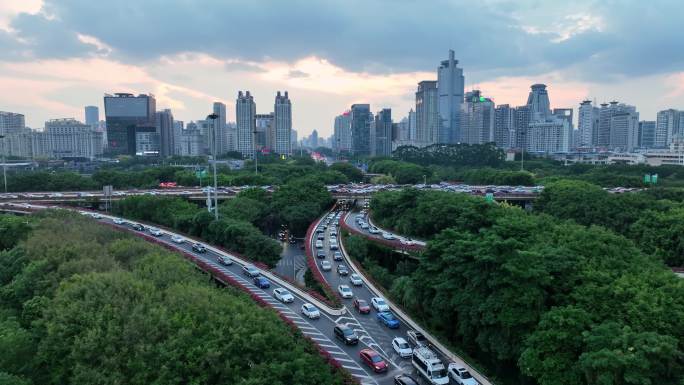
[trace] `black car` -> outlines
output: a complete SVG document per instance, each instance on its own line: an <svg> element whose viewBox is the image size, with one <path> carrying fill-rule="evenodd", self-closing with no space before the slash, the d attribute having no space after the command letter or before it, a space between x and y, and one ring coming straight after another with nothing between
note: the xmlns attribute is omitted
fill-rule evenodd
<svg viewBox="0 0 684 385"><path fill-rule="evenodd" d="M394 377L394 384L397 385L418 385L418 383L415 379L408 375L404 374L401 374Z"/></svg>
<svg viewBox="0 0 684 385"><path fill-rule="evenodd" d="M337 271L340 276L346 276L350 273L349 272L346 266L341 264L337 266Z"/></svg>
<svg viewBox="0 0 684 385"><path fill-rule="evenodd" d="M317 253L317 258L321 259L325 259L326 258L326 254L325 251L321 250L318 250Z"/></svg>
<svg viewBox="0 0 684 385"><path fill-rule="evenodd" d="M141 231L145 231L145 227L139 224L133 224L132 227L134 230Z"/></svg>
<svg viewBox="0 0 684 385"><path fill-rule="evenodd" d="M337 324L334 328L334 333L335 337L339 339L348 345L354 345L358 344L359 339L353 329L346 325L341 324Z"/></svg>
<svg viewBox="0 0 684 385"><path fill-rule="evenodd" d="M205 246L199 243L195 243L192 247L192 250L199 253L205 253L207 250Z"/></svg>
<svg viewBox="0 0 684 385"><path fill-rule="evenodd" d="M343 256L342 256L341 252L337 251L335 251L333 257L334 261L341 261L343 260Z"/></svg>

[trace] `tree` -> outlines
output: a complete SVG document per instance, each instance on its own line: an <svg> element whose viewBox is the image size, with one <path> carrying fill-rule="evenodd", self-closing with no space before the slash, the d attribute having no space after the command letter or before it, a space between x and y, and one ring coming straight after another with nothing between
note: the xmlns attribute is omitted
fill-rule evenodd
<svg viewBox="0 0 684 385"><path fill-rule="evenodd" d="M337 162L332 164L329 168L333 171L337 171L343 174L347 177L349 181L354 182L359 182L363 181L363 174L361 170L349 163L345 162Z"/></svg>
<svg viewBox="0 0 684 385"><path fill-rule="evenodd" d="M0 215L0 250L7 250L13 248L15 245L26 237L31 229L28 220L24 218L10 215Z"/></svg>

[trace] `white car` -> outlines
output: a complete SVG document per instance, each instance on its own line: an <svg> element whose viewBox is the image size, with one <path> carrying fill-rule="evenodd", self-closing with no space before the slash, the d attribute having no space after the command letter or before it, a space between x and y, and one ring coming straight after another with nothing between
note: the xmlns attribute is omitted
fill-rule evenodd
<svg viewBox="0 0 684 385"><path fill-rule="evenodd" d="M380 232L380 230L378 228L374 227L370 227L369 230L370 233L373 234L379 234Z"/></svg>
<svg viewBox="0 0 684 385"><path fill-rule="evenodd" d="M233 264L233 260L230 258L226 256L218 256L217 259L217 261L221 264L228 266L232 265Z"/></svg>
<svg viewBox="0 0 684 385"><path fill-rule="evenodd" d="M174 243L180 244L184 243L184 239L181 236L177 235L173 235L171 239Z"/></svg>
<svg viewBox="0 0 684 385"><path fill-rule="evenodd" d="M412 350L409 344L403 337L397 337L392 340L392 346L396 353L400 355L400 357L405 358L412 356Z"/></svg>
<svg viewBox="0 0 684 385"><path fill-rule="evenodd" d="M330 271L332 268L332 266L330 262L326 260L322 261L321 261L320 265L322 270L325 271Z"/></svg>
<svg viewBox="0 0 684 385"><path fill-rule="evenodd" d="M371 304L374 309L379 312L383 312L391 310L389 306L382 297L373 297L371 300Z"/></svg>
<svg viewBox="0 0 684 385"><path fill-rule="evenodd" d="M320 313L318 309L313 305L309 303L306 303L302 305L301 310L302 314L309 318L310 319L316 319L320 318Z"/></svg>
<svg viewBox="0 0 684 385"><path fill-rule="evenodd" d="M101 215L97 213L93 213L91 216L92 218L97 219L102 219L102 216Z"/></svg>
<svg viewBox="0 0 684 385"><path fill-rule="evenodd" d="M468 370L455 363L450 363L448 366L448 374L450 378L454 380L457 384L464 385L478 385L478 382L472 376L468 371Z"/></svg>
<svg viewBox="0 0 684 385"><path fill-rule="evenodd" d="M362 222L360 225L362 229L369 229L369 225L365 222Z"/></svg>
<svg viewBox="0 0 684 385"><path fill-rule="evenodd" d="M350 287L346 285L338 285L338 292L341 296L343 298L351 298L353 297L353 293Z"/></svg>
<svg viewBox="0 0 684 385"><path fill-rule="evenodd" d="M155 236L159 237L163 235L163 234L160 229L152 227L150 229L149 227L149 232L154 236Z"/></svg>
<svg viewBox="0 0 684 385"><path fill-rule="evenodd" d="M124 220L120 218L115 218L114 217L113 222L116 224L120 225L124 223Z"/></svg>
<svg viewBox="0 0 684 385"><path fill-rule="evenodd" d="M416 242L409 238L403 239L403 238L400 240L403 245L416 245Z"/></svg>
<svg viewBox="0 0 684 385"><path fill-rule="evenodd" d="M395 238L395 236L389 233L385 232L383 232L382 235L383 238L387 240L394 240Z"/></svg>
<svg viewBox="0 0 684 385"><path fill-rule="evenodd" d="M275 288L273 292L274 297L278 300L284 303L292 303L294 300L294 298L287 289L281 288Z"/></svg>
<svg viewBox="0 0 684 385"><path fill-rule="evenodd" d="M359 274L354 273L350 275L350 282L351 282L353 286L362 286L363 284L363 282Z"/></svg>
<svg viewBox="0 0 684 385"><path fill-rule="evenodd" d="M321 240L317 240L315 244L315 247L318 248L323 248L323 242Z"/></svg>

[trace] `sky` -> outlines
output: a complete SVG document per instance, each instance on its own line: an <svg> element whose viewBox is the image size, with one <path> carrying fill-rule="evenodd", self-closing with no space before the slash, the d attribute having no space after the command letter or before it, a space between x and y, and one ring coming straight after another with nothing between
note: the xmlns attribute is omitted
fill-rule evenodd
<svg viewBox="0 0 684 385"><path fill-rule="evenodd" d="M186 121L202 119L210 113L214 100L226 103L229 122L235 120L235 99L239 90L250 90L255 98L258 113L272 112L276 92L288 90L293 106L293 126L300 138L317 129L322 137L331 135L334 118L355 103L370 103L373 112L389 106L396 122L414 108L417 82L436 79L436 68L452 48L465 74L466 90L479 89L498 104L524 105L531 83L546 83L552 107L577 107L584 98L601 102L616 100L637 106L642 120L654 120L658 110L684 107L684 0L576 0L569 2L542 0L419 1L409 0L264 0L254 1L132 0L102 1L82 0L1 0L0 5L0 110L24 113L29 127L42 128L47 119L69 117L84 120L84 105L97 105L103 120L103 93L154 93L158 109L171 108L176 119Z"/></svg>

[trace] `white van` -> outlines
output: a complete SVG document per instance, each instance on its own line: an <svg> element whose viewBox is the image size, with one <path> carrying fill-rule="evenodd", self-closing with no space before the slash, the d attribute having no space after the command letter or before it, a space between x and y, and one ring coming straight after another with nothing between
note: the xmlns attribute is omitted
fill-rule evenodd
<svg viewBox="0 0 684 385"><path fill-rule="evenodd" d="M446 368L444 365L434 352L427 347L418 347L413 349L412 362L418 373L421 376L431 384L436 385L444 385L449 384L449 379Z"/></svg>

